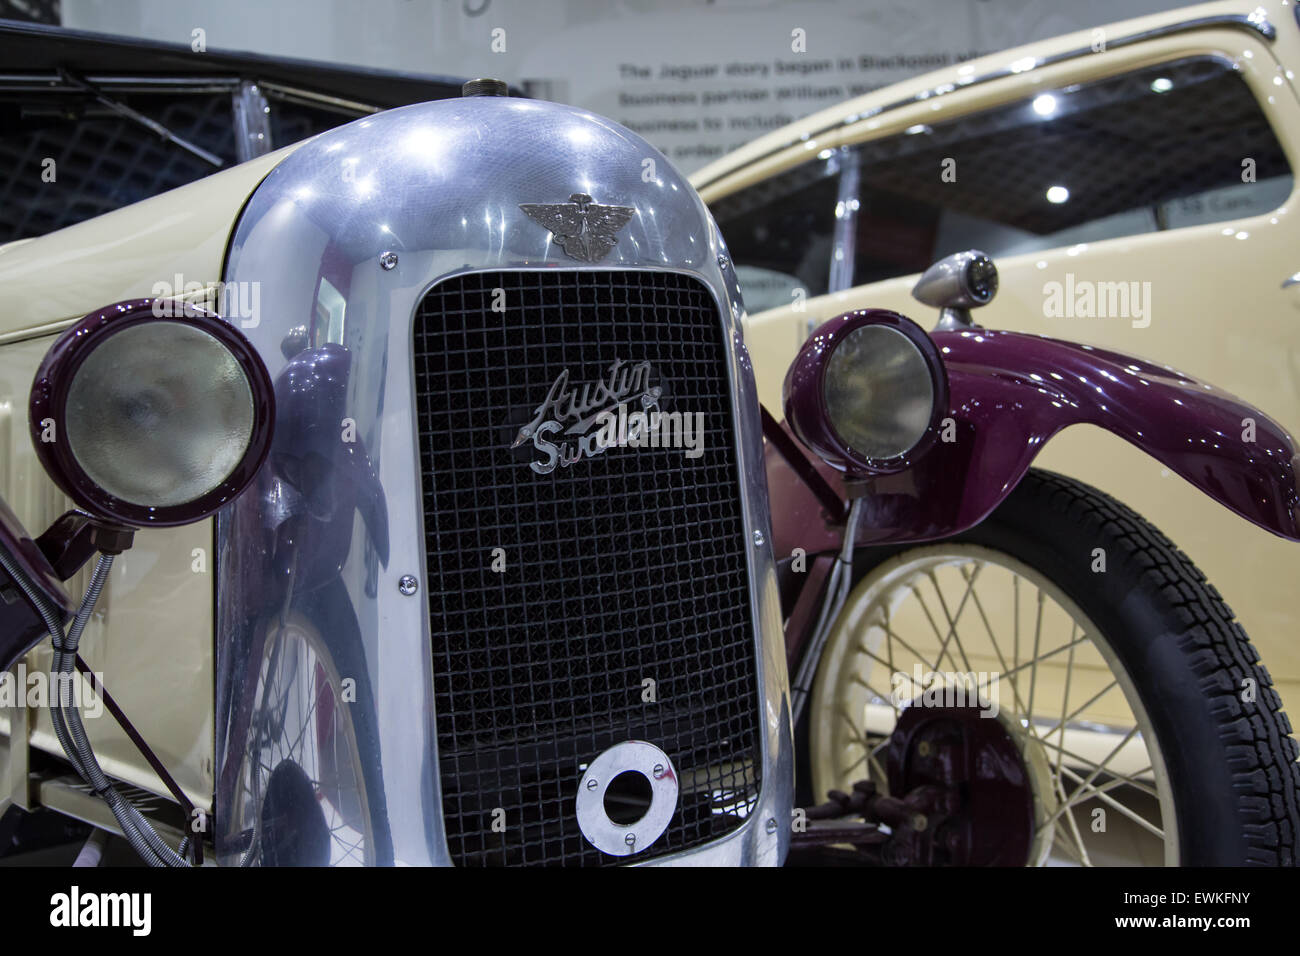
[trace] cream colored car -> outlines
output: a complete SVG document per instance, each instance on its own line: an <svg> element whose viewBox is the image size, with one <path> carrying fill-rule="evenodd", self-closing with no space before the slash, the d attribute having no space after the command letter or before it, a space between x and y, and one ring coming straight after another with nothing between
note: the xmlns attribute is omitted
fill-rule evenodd
<svg viewBox="0 0 1300 956"><path fill-rule="evenodd" d="M691 179L716 215L739 273L748 311L745 328L763 404L779 415L786 369L814 328L835 315L865 307L896 310L932 328L940 316L910 296L919 273L944 256L975 247L993 256L1001 277L997 298L973 318L989 328L1028 331L1140 355L1216 383L1271 413L1294 434L1300 429L1300 258L1300 220L1294 171L1300 163L1300 26L1289 3L1226 2L1201 5L1071 34L917 77L833 107L769 134L697 172ZM1171 536L1220 589L1267 661L1285 705L1300 709L1300 659L1294 546L1220 508L1207 508L1200 492L1131 444L1087 425L1053 438L1035 464L1083 480L1123 501ZM814 786L842 786L848 780L813 740ZM1105 736L1077 727L1071 746L1093 756L1109 752ZM1096 706L1084 716L1101 728L1129 722ZM871 704L886 734L892 720L878 693ZM819 687L831 694L823 664Z"/></svg>

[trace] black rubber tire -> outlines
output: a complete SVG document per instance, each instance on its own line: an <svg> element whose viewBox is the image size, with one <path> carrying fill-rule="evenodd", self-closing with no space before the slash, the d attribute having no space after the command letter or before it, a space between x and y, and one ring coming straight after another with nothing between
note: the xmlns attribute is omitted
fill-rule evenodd
<svg viewBox="0 0 1300 956"><path fill-rule="evenodd" d="M1199 569L1156 528L1120 502L1080 482L1050 472L1032 470L1006 500L982 524L949 540L973 543L1008 554L1050 578L1093 620L1124 665L1154 726L1168 770L1178 821L1181 865L1296 865L1300 820L1300 766L1295 762L1299 748L1268 673L1229 607ZM910 546L863 548L855 555L854 579ZM1092 573L1093 548L1105 549L1106 573ZM1246 680L1254 680L1255 700L1247 704L1242 700Z"/></svg>

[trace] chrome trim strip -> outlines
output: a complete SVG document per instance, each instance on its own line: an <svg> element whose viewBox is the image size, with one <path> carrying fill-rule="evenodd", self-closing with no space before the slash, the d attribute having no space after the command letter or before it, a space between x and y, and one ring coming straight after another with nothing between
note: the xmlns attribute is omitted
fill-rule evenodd
<svg viewBox="0 0 1300 956"><path fill-rule="evenodd" d="M270 152L272 148L269 109L266 98L255 81L243 81L232 94L232 105L237 162L242 163Z"/></svg>
<svg viewBox="0 0 1300 956"><path fill-rule="evenodd" d="M1094 721L1080 720L1066 722L1065 727L1066 731L1077 731L1114 736L1126 736L1134 729L1130 726L1118 726ZM1043 727L1051 730L1059 726L1059 721L1055 721L1050 718L1039 718L1032 721L1034 727ZM1142 740L1140 732L1136 739Z"/></svg>
<svg viewBox="0 0 1300 956"><path fill-rule="evenodd" d="M858 213L861 159L861 152L848 146L839 148L828 160L828 172L839 172L837 199L832 245L833 250L828 275L828 293L836 293L852 288L856 251L856 225Z"/></svg>
<svg viewBox="0 0 1300 956"><path fill-rule="evenodd" d="M5 333L0 333L0 345L7 345L31 339L51 336L63 331L80 321L81 317L73 317L37 326Z"/></svg>
<svg viewBox="0 0 1300 956"><path fill-rule="evenodd" d="M157 92L161 89L168 92L185 93L202 93L227 92L236 88L240 82L239 78L206 77L199 79L191 77L128 77L113 75L86 75L85 80L95 86L120 92ZM30 91L60 93L73 93L81 91L79 87L66 83L58 73L40 74L0 74L0 91Z"/></svg>
<svg viewBox="0 0 1300 956"><path fill-rule="evenodd" d="M1043 67L1094 54L1095 50L1091 46L1078 48L1035 59L1032 65L1017 69L1007 67L972 76L957 83L946 83L884 104L859 113L855 113L790 140L746 161L744 167L761 162L805 142L873 117L951 93ZM1105 41L1105 50L1127 47L1145 41L1205 28L1225 27L1252 31L1271 43L1276 37L1277 31L1261 8L1250 14L1223 14L1190 19L1157 27ZM738 172L743 166L727 170L707 182L698 183L698 187L703 189ZM1300 6L1296 15L1300 19Z"/></svg>
<svg viewBox="0 0 1300 956"><path fill-rule="evenodd" d="M182 94L200 94L238 91L247 81L236 77L135 77L112 75L87 75L86 81L100 88L121 93L135 92L156 93L160 91ZM381 107L357 101L281 84L254 80L263 92L285 101L311 105L353 115L370 115L381 111ZM76 85L67 83L58 73L38 74L0 73L0 92L76 93L82 91Z"/></svg>
<svg viewBox="0 0 1300 956"><path fill-rule="evenodd" d="M83 316L74 316L56 320L39 325L15 330L0 334L0 345L13 344L31 339L52 336L69 328L82 320ZM164 297L197 305L207 309L215 309L219 292L216 283L208 283L203 289L175 296ZM28 240L16 240L23 243Z"/></svg>
<svg viewBox="0 0 1300 956"><path fill-rule="evenodd" d="M380 112L381 108L368 104L320 93L270 82L265 82L260 85L264 91L275 98L290 102L316 106L357 115L368 115Z"/></svg>
<svg viewBox="0 0 1300 956"><path fill-rule="evenodd" d="M715 224L694 190L651 145L613 122L571 107L504 96L424 103L368 117L323 133L288 156L253 193L235 230L224 279L261 288L259 321L244 330L275 376L287 365L280 345L313 315L326 278L332 293L318 304L346 315L347 365L335 380L338 414L349 419L384 500L383 519L368 515L352 484L331 482L341 466L316 458L316 487L327 486L309 505L295 487L268 478L218 521L217 778L215 838L223 863L239 862L250 821L235 819L236 781L250 751L246 715L258 707L258 676L265 633L284 633L294 615L315 614L306 627L313 640L360 677L349 709L358 727L373 734L369 819L390 838L394 861L412 864L448 864L437 758L428 609L423 588L415 599L400 594L397 580L408 573L427 581L413 345L413 318L428 288L453 275L494 270L661 271L686 274L704 283L717 302L728 351L742 512L747 536L762 751L762 785L752 817L729 835L688 853L648 861L643 865L781 863L788 847L793 795L793 743L756 387L741 335L742 306L733 269ZM577 190L637 210L607 258L595 270L581 267L518 208L520 203L561 202ZM294 461L334 446L312 446L306 423L277 429L275 455ZM281 534L295 514L319 522L306 541ZM316 434L338 436L332 410ZM291 740L310 730L302 716L290 724ZM398 261L386 270L379 259L391 250ZM643 179L646 159L655 162L655 178ZM326 404L307 401L303 415ZM286 572L300 584L284 588Z"/></svg>

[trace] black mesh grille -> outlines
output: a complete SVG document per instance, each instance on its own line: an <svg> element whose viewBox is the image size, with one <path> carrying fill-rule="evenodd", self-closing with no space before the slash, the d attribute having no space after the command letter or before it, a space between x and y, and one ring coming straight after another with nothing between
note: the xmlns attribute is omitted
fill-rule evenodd
<svg viewBox="0 0 1300 956"><path fill-rule="evenodd" d="M442 282L426 294L414 332L438 743L446 831L452 859L459 864L602 864L622 861L591 848L578 829L573 810L581 769L605 748L630 738L651 741L670 755L682 784L678 807L665 834L639 860L697 846L736 828L758 799L760 710L725 349L717 308L705 287L689 277L662 272L588 272L476 273ZM606 379L614 360L651 362L654 384L662 387L661 410L704 413L704 454L692 460L679 448L616 448L542 475L527 464L546 457L527 444L512 453L511 443L564 369L577 387ZM506 570L491 568L497 547Z"/></svg>

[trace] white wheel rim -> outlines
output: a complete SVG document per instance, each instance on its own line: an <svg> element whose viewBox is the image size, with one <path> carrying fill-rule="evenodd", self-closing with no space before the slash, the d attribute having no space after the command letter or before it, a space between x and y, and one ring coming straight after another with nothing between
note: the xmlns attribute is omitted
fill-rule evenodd
<svg viewBox="0 0 1300 956"><path fill-rule="evenodd" d="M815 799L868 777L884 785L884 744L897 718L899 701L909 699L919 663L923 682L929 671L973 675L983 692L998 702L1004 726L1022 729L1021 745L1046 757L1054 793L1034 793L1039 827L1031 860L1051 853L1050 863L1087 866L1118 862L1178 864L1177 819L1167 772L1156 736L1133 682L1104 636L1070 598L1042 574L1005 554L971 544L947 543L910 549L875 568L855 587L833 626L819 664L809 708L810 760ZM1132 851L1121 860L1114 856L1116 845Z"/></svg>

